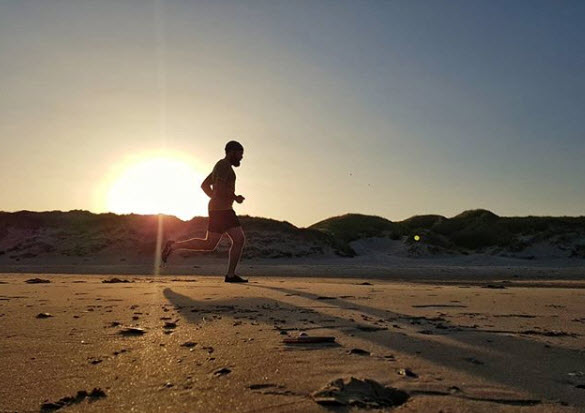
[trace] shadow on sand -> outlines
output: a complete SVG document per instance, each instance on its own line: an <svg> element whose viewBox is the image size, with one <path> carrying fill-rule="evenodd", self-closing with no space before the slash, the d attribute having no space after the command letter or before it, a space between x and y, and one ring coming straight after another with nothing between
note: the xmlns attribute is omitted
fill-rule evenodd
<svg viewBox="0 0 585 413"><path fill-rule="evenodd" d="M180 308L190 307L190 311L180 313L189 322L199 325L206 314L221 312L223 316L234 316L253 315L254 320L279 329L299 330L320 329L334 329L391 350L422 358L451 370L455 369L505 386L527 392L539 400L475 399L515 405L532 405L544 400L559 402L585 408L585 391L574 387L566 373L577 370L585 371L585 362L580 352L553 346L546 347L541 343L522 337L517 337L455 326L445 320L441 320L442 329L432 328L430 334L422 334L414 332L404 333L405 328L413 328L411 321L422 318L368 306L334 297L324 300L322 296L295 289L249 284L249 288L255 288L263 292L256 297L242 297L225 299L199 300L175 292L167 287L163 293L170 303ZM310 320L311 326L290 327L283 322L291 312ZM376 319L375 324L354 322L356 311L366 316L366 320ZM347 312L347 316L334 316L320 310L327 307ZM426 318L425 327L434 327L438 321ZM436 340L436 336L447 336L451 343L447 344ZM402 327L395 332L393 325Z"/></svg>

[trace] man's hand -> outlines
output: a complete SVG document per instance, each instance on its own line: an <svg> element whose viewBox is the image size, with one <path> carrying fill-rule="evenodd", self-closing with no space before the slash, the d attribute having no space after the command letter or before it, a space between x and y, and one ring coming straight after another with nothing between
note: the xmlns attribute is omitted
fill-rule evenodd
<svg viewBox="0 0 585 413"><path fill-rule="evenodd" d="M240 204L244 201L245 198L241 195L238 195L235 197L235 201Z"/></svg>

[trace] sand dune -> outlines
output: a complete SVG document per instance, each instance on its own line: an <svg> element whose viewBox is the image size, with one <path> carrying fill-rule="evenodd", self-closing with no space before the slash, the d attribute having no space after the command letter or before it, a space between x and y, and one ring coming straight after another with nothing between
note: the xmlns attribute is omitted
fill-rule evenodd
<svg viewBox="0 0 585 413"><path fill-rule="evenodd" d="M390 270L394 268L480 266L513 267L545 267L572 268L585 266L585 218L550 217L501 218L487 211L477 210L465 212L451 219L435 215L413 217L400 222L391 222L383 218L354 214L331 218L307 228L298 228L287 222L245 216L241 219L247 238L242 260L252 265L285 266L299 264L322 266L329 265L339 268L364 265ZM39 213L23 211L16 213L0 213L0 272L31 271L70 272L118 272L118 268L135 273L149 273L154 261L159 221L157 216L98 214L81 211ZM217 264L227 257L229 242L225 238L215 252L180 251L172 257L173 266L200 270L202 266ZM174 217L164 216L162 220L162 239L184 239L204 236L207 224L206 217L184 222Z"/></svg>

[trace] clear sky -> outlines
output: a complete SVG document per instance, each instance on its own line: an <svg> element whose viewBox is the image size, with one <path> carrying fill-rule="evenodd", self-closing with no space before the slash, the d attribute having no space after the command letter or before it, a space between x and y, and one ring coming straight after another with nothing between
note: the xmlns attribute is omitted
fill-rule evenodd
<svg viewBox="0 0 585 413"><path fill-rule="evenodd" d="M378 1L164 1L0 0L0 211L84 209L99 213L113 208L106 198L130 193L129 187L144 185L152 196L165 197L165 184L186 196L179 202L182 218L206 213L206 200L198 185L222 155L225 142L237 138L245 147L243 163L237 170L237 192L247 199L235 209L240 214L270 217L305 227L324 218L349 212L380 215L395 221L426 212L452 216L466 209L487 208L500 215L585 215L585 1L412 0ZM156 174L157 163L147 163L158 154L188 164L195 172L190 175L178 167ZM146 176L127 172L137 162L148 166Z"/></svg>

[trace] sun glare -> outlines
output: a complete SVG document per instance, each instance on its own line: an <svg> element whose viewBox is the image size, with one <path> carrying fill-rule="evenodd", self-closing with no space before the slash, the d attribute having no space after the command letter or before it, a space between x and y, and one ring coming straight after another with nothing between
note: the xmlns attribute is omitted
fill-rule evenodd
<svg viewBox="0 0 585 413"><path fill-rule="evenodd" d="M107 194L106 207L109 211L120 214L132 213L143 214L163 214L174 215L184 220L188 220L195 216L206 215L207 198L201 190L200 185L204 178L201 173L197 172L189 163L177 157L167 156L154 156L137 161L122 169L109 188Z"/></svg>

